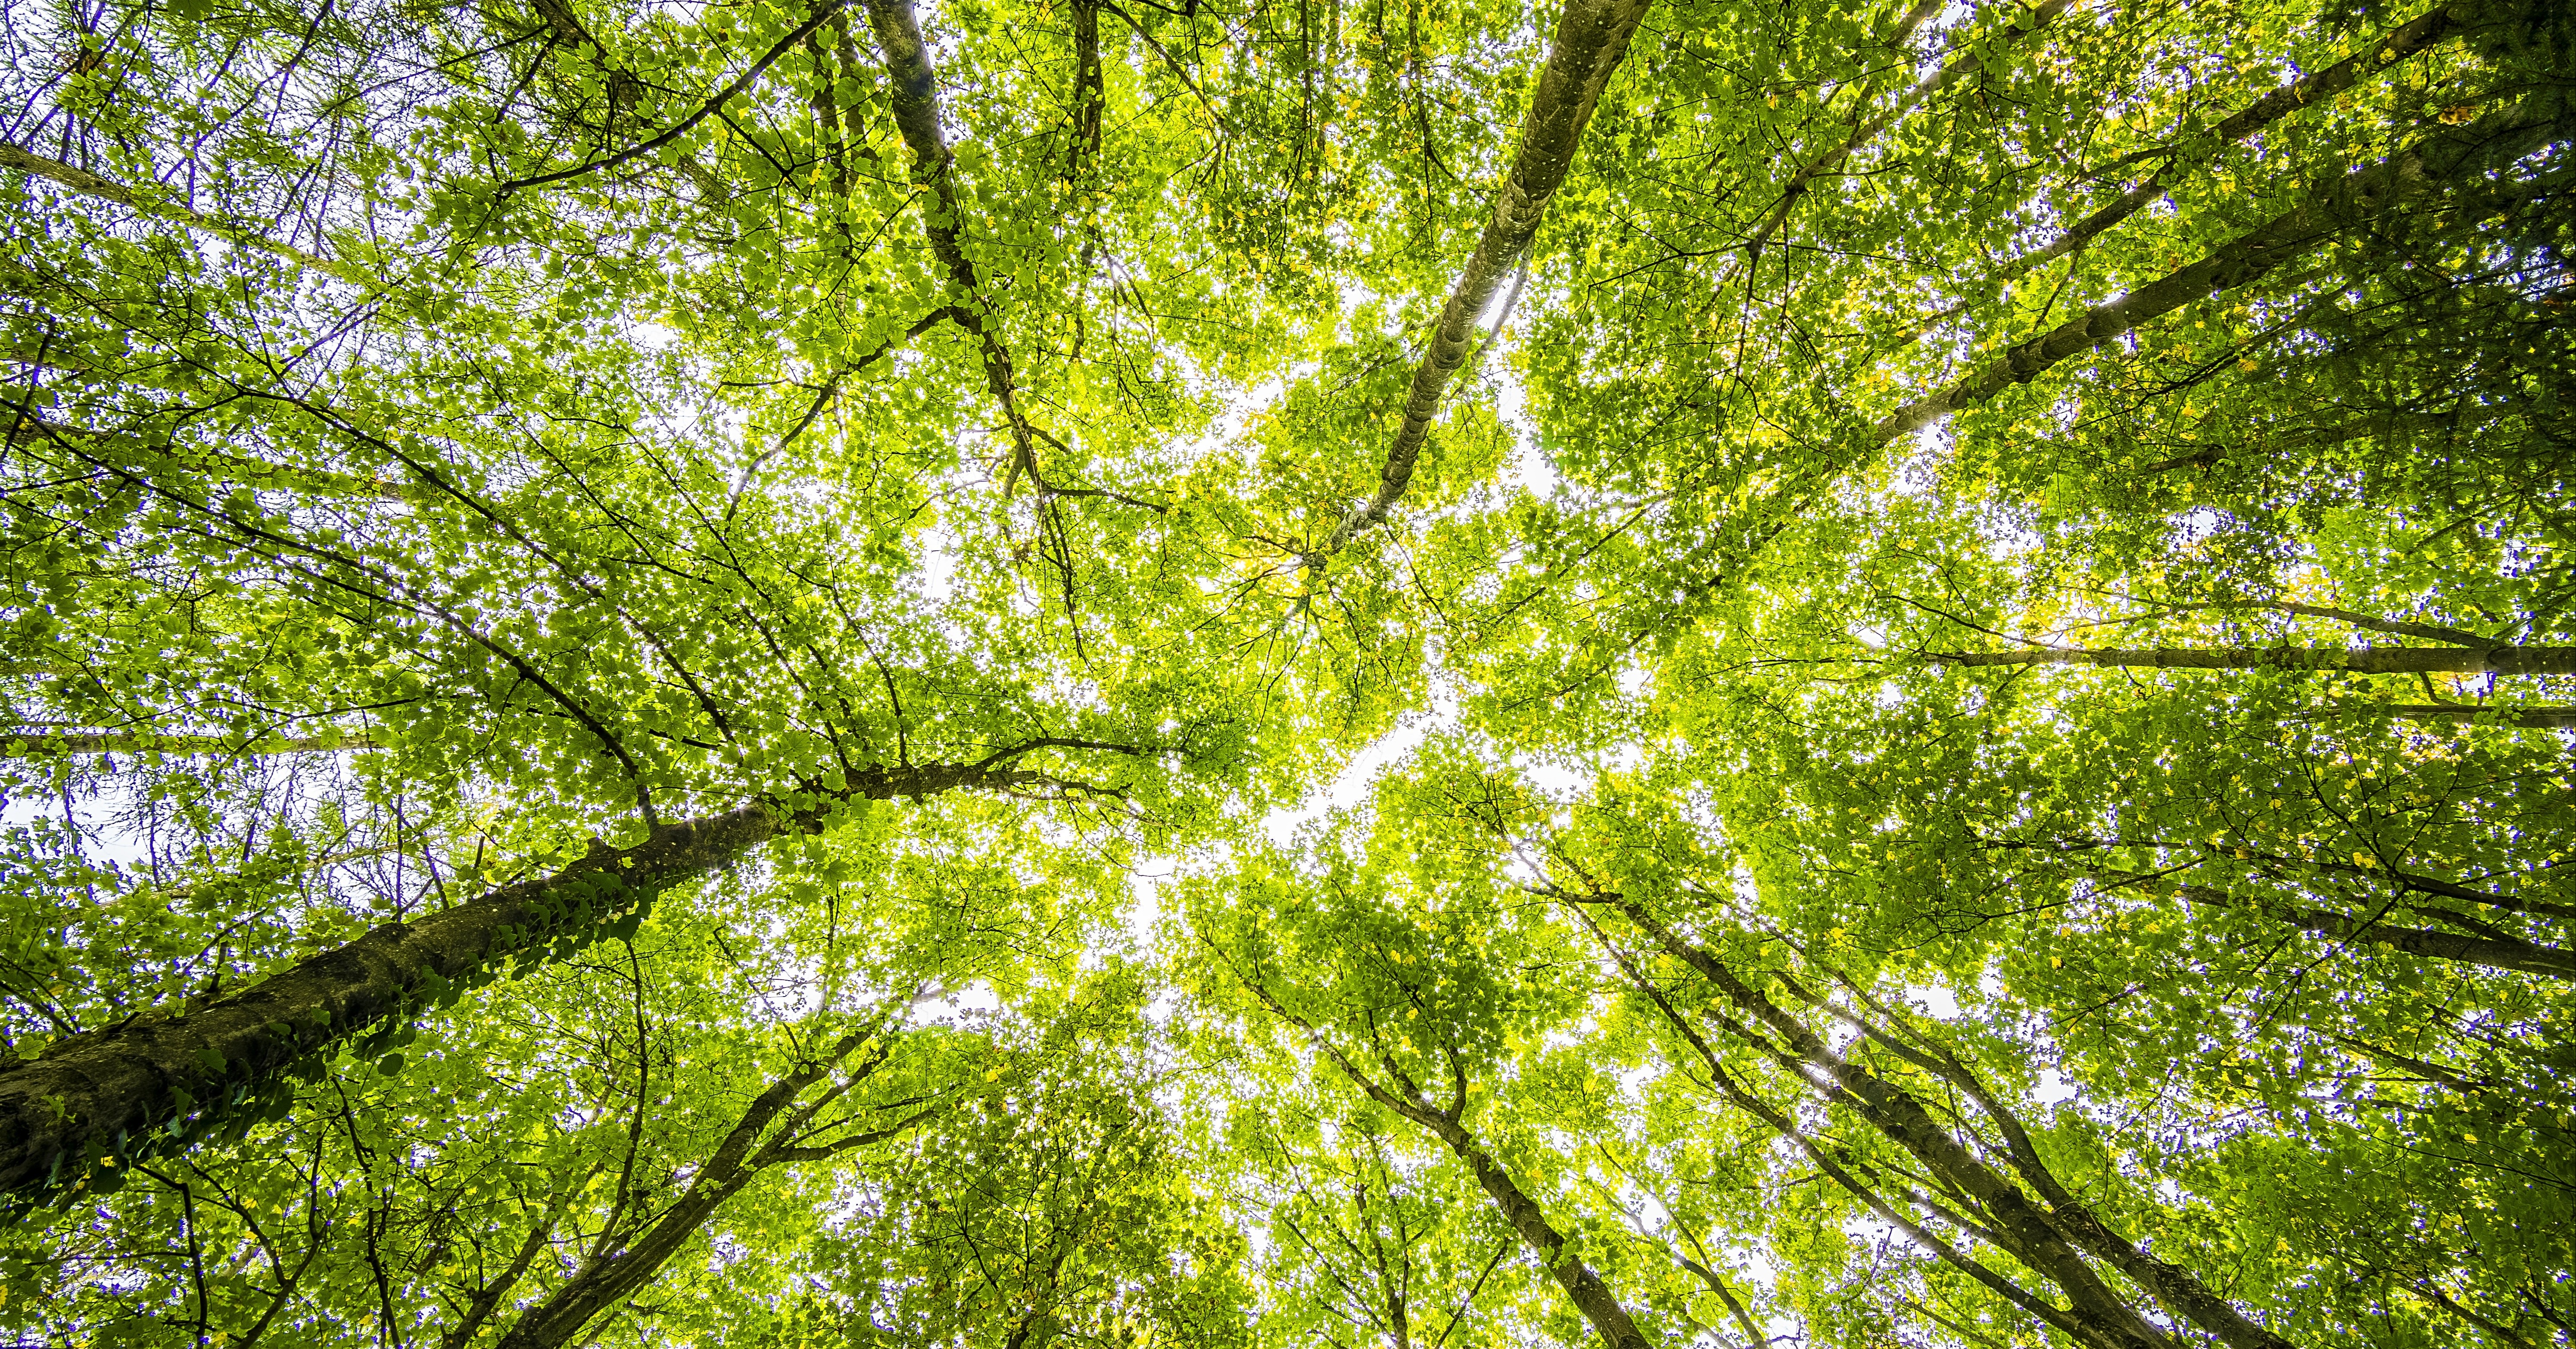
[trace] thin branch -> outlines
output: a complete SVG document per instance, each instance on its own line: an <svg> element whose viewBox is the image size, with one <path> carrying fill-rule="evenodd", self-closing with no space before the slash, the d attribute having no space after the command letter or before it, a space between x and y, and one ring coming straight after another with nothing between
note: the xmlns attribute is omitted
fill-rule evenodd
<svg viewBox="0 0 2576 1349"><path fill-rule="evenodd" d="M708 118L719 114L725 104L749 90L779 58L801 43L846 4L848 0L824 0L807 19L763 54L749 69L682 121L657 135L600 160L549 173L505 181L494 192L497 201L522 189L548 185L616 166L657 151L679 139Z"/></svg>

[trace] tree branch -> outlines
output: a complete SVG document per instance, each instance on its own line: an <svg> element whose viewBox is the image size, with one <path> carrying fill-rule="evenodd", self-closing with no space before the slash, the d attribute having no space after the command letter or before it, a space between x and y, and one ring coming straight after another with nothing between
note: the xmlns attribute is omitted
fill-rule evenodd
<svg viewBox="0 0 2576 1349"><path fill-rule="evenodd" d="M804 22L772 46L749 69L688 116L669 129L603 159L544 174L505 181L495 189L495 200L505 199L519 190L553 184L619 165L654 152L684 136L709 117L718 115L726 103L748 91L778 59L801 43L846 4L848 0L823 0Z"/></svg>

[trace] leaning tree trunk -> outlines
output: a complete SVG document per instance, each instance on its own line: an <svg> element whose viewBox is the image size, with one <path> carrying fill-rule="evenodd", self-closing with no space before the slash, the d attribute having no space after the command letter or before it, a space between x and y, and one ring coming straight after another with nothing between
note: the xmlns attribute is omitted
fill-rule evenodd
<svg viewBox="0 0 2576 1349"><path fill-rule="evenodd" d="M279 258L360 287L373 288L379 283L363 270L238 227L177 202L163 190L140 192L94 173L32 153L13 144L0 142L0 168L22 171L78 193L117 204L145 216L173 222Z"/></svg>
<svg viewBox="0 0 2576 1349"><path fill-rule="evenodd" d="M1466 1166L1529 1251L1539 1259L1603 1342L1605 1349L1652 1349L1650 1344L1605 1279L1574 1251L1546 1217L1543 1209L1466 1127L1467 1092L1462 1078L1452 1104L1445 1110L1430 1104L1413 1082L1394 1071L1400 1091L1384 1084L1358 1066L1310 1022L1292 1012L1263 986L1237 970L1247 988L1271 1011L1298 1027L1344 1076L1370 1098L1439 1138Z"/></svg>
<svg viewBox="0 0 2576 1349"><path fill-rule="evenodd" d="M848 1034L816 1061L804 1064L773 1083L755 1099L684 1193L632 1242L616 1249L595 1251L562 1286L521 1314L494 1349L557 1349L574 1340L599 1313L625 1302L649 1285L724 1203L767 1168L789 1161L819 1160L896 1136L943 1107L934 1104L887 1128L847 1136L822 1145L804 1145L798 1132L851 1086L869 1075L888 1055L883 1050L864 1060L849 1078L799 1108L795 1100L870 1037L862 1032ZM770 1127L784 1114L786 1122L773 1134Z"/></svg>
<svg viewBox="0 0 2576 1349"><path fill-rule="evenodd" d="M2576 980L2576 952L2522 940L2471 936L2439 930L2396 926L2325 910L2309 909L2277 901L2241 898L2209 887L2183 885L2178 893L2192 904L2257 911L2291 926L2345 943L2380 944L2413 955L2568 980Z"/></svg>
<svg viewBox="0 0 2576 1349"><path fill-rule="evenodd" d="M2446 181L2457 184L2458 199L2466 205L2493 209L2527 194L2531 185L2482 180L2485 169L2501 168L2566 134L2576 115L2528 103L2504 110L2457 129L2439 132L2328 185L2310 200L2220 247L2198 262L2093 308L2051 330L2008 347L2001 356L1951 387L1902 407L1875 425L1870 441L1882 444L1920 429L1947 413L1979 404L2016 383L2026 383L2061 362L2107 343L2150 321L2213 294L2247 285L2320 243L2364 221L2396 209Z"/></svg>
<svg viewBox="0 0 2576 1349"><path fill-rule="evenodd" d="M866 8L891 85L892 112L899 132L914 156L914 176L931 187L932 199L924 208L925 232L934 254L969 303L955 307L956 320L977 338L989 390L1002 410L1016 448L1005 486L1037 468L1033 429L1018 404L1014 360L1003 340L997 306L962 243L963 202L956 185L954 155L941 124L938 81L909 0L867 0Z"/></svg>
<svg viewBox="0 0 2576 1349"><path fill-rule="evenodd" d="M2117 1235L2051 1180L2064 1205L2045 1207L1959 1142L1914 1094L1846 1058L1807 1026L1705 949L1678 936L1634 900L1616 899L1620 911L1668 952L1711 982L1732 1005L1777 1036L1784 1067L1838 1095L1869 1123L1941 1179L1952 1193L1972 1200L1992 1221L1991 1240L2059 1285L2082 1313L2125 1340L2154 1345L2164 1338L2078 1255L2079 1246L2135 1280L2168 1309L2235 1349L2293 1349L2280 1335L2253 1322L2189 1271L2154 1257Z"/></svg>
<svg viewBox="0 0 2576 1349"><path fill-rule="evenodd" d="M2338 671L2369 674L2447 673L2576 674L2576 647L2498 645L2485 648L2382 647L2378 648L2281 647L2271 648L2163 648L2140 650L2040 650L1974 653L1931 653L1929 660L1966 667L2040 665L2190 669L2272 669Z"/></svg>
<svg viewBox="0 0 2576 1349"><path fill-rule="evenodd" d="M2014 281L2048 261L2074 253L2145 206L2169 194L2176 170L2200 163L2220 149L2241 141L2290 113L2332 98L2365 76L2386 72L2398 61L2472 29L2485 15L2472 13L2467 5L2451 3L2416 17L2359 53L2275 88L2204 133L2195 159L2169 158L2141 183L2067 228L2047 244L2015 258L1985 279L1990 286Z"/></svg>
<svg viewBox="0 0 2576 1349"><path fill-rule="evenodd" d="M1566 1247L1566 1238L1551 1225L1541 1207L1519 1186L1515 1178L1480 1145L1453 1116L1427 1111L1429 1118L1416 1117L1431 1128L1470 1169L1478 1183L1531 1252L1540 1259L1608 1349L1648 1349L1648 1341L1600 1274Z"/></svg>
<svg viewBox="0 0 2576 1349"><path fill-rule="evenodd" d="M340 947L305 959L241 991L183 1012L154 1011L58 1041L37 1058L0 1066L0 1193L33 1204L82 1186L114 1188L130 1160L190 1146L220 1129L244 1130L263 1108L282 1112L289 1069L317 1070L321 1054L372 1026L392 1024L497 974L497 961L514 954L525 964L562 956L636 918L652 894L710 873L775 834L819 826L821 814L793 815L757 802L726 814L663 824L633 848L613 849L595 843L590 854L550 874L518 882L420 919L385 924ZM1039 783L1041 774L985 765L920 765L865 773L846 795L881 800L966 789L997 789Z"/></svg>
<svg viewBox="0 0 2576 1349"><path fill-rule="evenodd" d="M1405 491L1448 382L1468 357L1478 320L1529 247L1554 192L1563 184L1605 84L1620 64L1651 0L1568 0L1525 121L1513 165L1497 192L1491 217L1475 251L1456 282L1408 389L1401 426L1385 457L1378 493L1344 517L1318 551L1329 555L1381 521Z"/></svg>
<svg viewBox="0 0 2576 1349"><path fill-rule="evenodd" d="M2106 1318L2081 1304L2064 1309L1975 1259L1939 1235L1908 1218L1892 1201L1843 1165L1849 1150L1820 1140L1800 1122L1762 1099L1728 1070L1696 1026L1583 909L1586 903L1616 901L1617 896L1597 896L1573 904L1572 912L1604 948L1630 982L1701 1061L1710 1083L1725 1100L1770 1127L1778 1137L1800 1149L1817 1169L1921 1249L1968 1275L2002 1298L2092 1349L2158 1349L2153 1340L2142 1340L2130 1329L2134 1316Z"/></svg>

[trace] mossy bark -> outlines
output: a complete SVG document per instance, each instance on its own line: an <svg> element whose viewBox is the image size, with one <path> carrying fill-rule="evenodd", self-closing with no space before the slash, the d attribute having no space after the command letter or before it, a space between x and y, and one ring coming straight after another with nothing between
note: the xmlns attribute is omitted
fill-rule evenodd
<svg viewBox="0 0 2576 1349"><path fill-rule="evenodd" d="M310 1061L371 1027L392 1024L493 975L496 962L514 955L528 963L565 956L635 914L652 893L701 878L777 834L818 828L834 803L827 799L798 814L761 802L719 815L662 824L636 846L616 850L595 843L590 854L545 875L513 883L446 910L378 926L343 946L311 956L236 993L179 1011L155 1010L53 1043L37 1058L0 1065L0 1194L40 1200L82 1186L113 1188L130 1159L182 1149L278 1095L291 1066ZM1044 775L1000 766L997 756L981 764L927 764L869 768L839 794L842 799L919 798L954 790L1007 790L1042 783Z"/></svg>
<svg viewBox="0 0 2576 1349"><path fill-rule="evenodd" d="M277 1083L290 1065L483 977L492 961L554 941L579 939L660 888L704 874L780 830L780 818L756 804L724 815L665 824L643 843L624 849L598 848L570 865L417 919L386 923L340 947L314 955L239 992L178 1013L156 1011L58 1041L37 1058L0 1068L0 1193L47 1192L76 1184L94 1168L115 1173L129 1157L164 1148L230 1112Z"/></svg>

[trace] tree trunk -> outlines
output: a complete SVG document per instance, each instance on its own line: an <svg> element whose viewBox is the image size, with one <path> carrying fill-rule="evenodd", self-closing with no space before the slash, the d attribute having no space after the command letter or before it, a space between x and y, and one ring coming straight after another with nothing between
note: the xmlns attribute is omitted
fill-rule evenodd
<svg viewBox="0 0 2576 1349"><path fill-rule="evenodd" d="M2167 1307L2237 1349L2293 1349L2285 1339L2251 1322L2189 1272L2146 1255L2081 1209L2064 1215L2037 1205L2010 1180L1969 1151L1912 1094L1844 1058L1810 1028L1742 980L1711 953L1677 936L1633 901L1617 901L1630 920L1680 960L1710 980L1733 1005L1780 1037L1805 1066L1824 1073L1865 1120L1990 1215L2005 1250L2061 1286L2081 1313L2134 1342L2154 1345L2164 1337L2103 1282L2074 1249L2078 1243L2137 1281Z"/></svg>
<svg viewBox="0 0 2576 1349"><path fill-rule="evenodd" d="M562 1287L523 1313L497 1343L494 1349L559 1349L577 1336L594 1317L644 1289L720 1207L762 1171L781 1162L835 1154L894 1136L932 1113L924 1109L890 1128L852 1136L821 1148L797 1147L795 1132L850 1085L866 1077L887 1056L883 1051L862 1063L849 1080L790 1114L796 1098L871 1037L864 1031L845 1036L822 1057L775 1081L756 1098L682 1196L666 1210L629 1247L586 1261ZM761 1137L782 1114L790 1115L784 1127L763 1142Z"/></svg>
<svg viewBox="0 0 2576 1349"><path fill-rule="evenodd" d="M1525 120L1513 166L1498 191L1489 223L1449 297L1408 389L1401 427L1384 460L1381 485L1375 496L1346 515L1318 551L1335 553L1359 533L1380 523L1405 491L1448 382L1468 357L1478 320L1529 247L1554 192L1563 183L1606 82L1617 68L1652 0L1568 0Z"/></svg>
<svg viewBox="0 0 2576 1349"><path fill-rule="evenodd" d="M441 1349L465 1349L508 1292L523 1278L536 1257L545 1247L552 1233L555 1218L548 1217L532 1228L512 1261L496 1279L479 1289L469 1301L460 1320L441 1336Z"/></svg>
<svg viewBox="0 0 2576 1349"><path fill-rule="evenodd" d="M1927 659L1965 667L2041 665L2189 669L2252 669L2335 670L2371 674L2445 673L2576 674L2576 647L2502 645L2483 649L2411 647L2395 648L2163 648L2144 650L2042 650L1972 653L1930 653Z"/></svg>
<svg viewBox="0 0 2576 1349"><path fill-rule="evenodd" d="M0 731L0 759L85 754L136 754L254 756L281 753L354 751L375 748L365 737L322 738L318 737L238 739L214 735L131 733L62 732L39 728L20 728L15 731Z"/></svg>
<svg viewBox="0 0 2576 1349"><path fill-rule="evenodd" d="M2209 130L2207 144L2212 151L2234 144L2291 112L2342 92L2366 73L2381 72L2398 61L2471 28L2468 6L2453 4L2427 13L2397 28L2368 49L2273 90ZM2045 246L2018 257L1988 279L1996 283L2013 281L2044 262L2075 252L2169 190L2166 178L2180 160L2167 159L2153 176L2071 226Z"/></svg>
<svg viewBox="0 0 2576 1349"><path fill-rule="evenodd" d="M1710 1084L1730 1103L1766 1124L1781 1138L1795 1144L1821 1172L1921 1248L1963 1272L2009 1302L2093 1349L2137 1349L2138 1342L2121 1321L2106 1323L2080 1306L2072 1310L2058 1307L1974 1259L1903 1214L1837 1160L1848 1151L1824 1147L1793 1118L1771 1106L1734 1077L1714 1053L1702 1034L1591 918L1578 901L1572 910L1628 977L1636 991L1653 1004L1670 1028L1693 1049L1710 1076Z"/></svg>
<svg viewBox="0 0 2576 1349"><path fill-rule="evenodd" d="M2212 252L2201 261L2092 309L2050 331L2009 347L1999 359L1947 389L1899 409L1874 427L1871 440L1880 445L1917 430L1949 412L1980 403L2013 384L2026 383L2062 361L2088 351L2186 304L2251 282L2357 222L2395 209L2446 179L2475 180L2480 170L2507 165L2563 133L2576 116L2525 105L2501 111L2458 129L2434 134L2378 163L2355 170L2301 205ZM2462 201L2495 205L2519 193L2514 185L2478 183L2461 191Z"/></svg>
<svg viewBox="0 0 2576 1349"><path fill-rule="evenodd" d="M1520 1188L1514 1178L1455 1120L1435 1115L1431 1127L1475 1175L1477 1182L1594 1329L1608 1349L1650 1349L1650 1344L1608 1285L1588 1263L1565 1250L1565 1239L1547 1220L1541 1207Z"/></svg>
<svg viewBox="0 0 2576 1349"><path fill-rule="evenodd" d="M789 817L762 803L725 814L664 824L634 848L612 849L595 844L590 854L551 874L519 882L417 920L392 922L202 1007L175 1013L156 1010L56 1042L38 1058L0 1065L0 1193L37 1201L80 1184L98 1162L113 1175L132 1157L177 1150L277 1087L289 1066L493 974L490 965L514 951L541 960L547 943L561 956L664 888L700 878L777 833L820 826L820 815ZM1038 784L1042 774L993 766L932 764L867 773L844 795L875 800Z"/></svg>
<svg viewBox="0 0 2576 1349"><path fill-rule="evenodd" d="M1073 0L1071 7L1076 66L1071 99L1073 118L1065 175L1067 181L1079 191L1087 162L1097 156L1102 142L1105 89L1100 60L1098 30L1098 0Z"/></svg>
<svg viewBox="0 0 2576 1349"><path fill-rule="evenodd" d="M276 257L360 287L374 288L378 283L362 270L225 223L184 205L163 200L166 191L138 192L105 177L26 151L13 144L0 142L0 168L24 171L78 193L122 205L143 215L179 224Z"/></svg>
<svg viewBox="0 0 2576 1349"><path fill-rule="evenodd" d="M969 304L957 307L957 321L977 337L989 389L1001 408L1014 439L1015 457L1005 479L1005 494L1023 473L1035 475L1037 466L1033 433L1016 400L1016 377L1012 356L1002 340L996 309L959 239L964 210L955 185L954 157L941 124L937 78L909 0L866 0L866 8L891 85L891 104L897 127L915 159L914 176L931 187L934 199L924 210L925 232L933 252Z"/></svg>
<svg viewBox="0 0 2576 1349"><path fill-rule="evenodd" d="M2208 887L2184 886L2177 893L2194 904L2253 910L2310 932L2352 943L2383 943L2410 954L2568 980L2576 980L2576 952L2524 941L2467 936L2438 930L2391 926L2325 910L2306 909L2282 902L2242 899Z"/></svg>
<svg viewBox="0 0 2576 1349"><path fill-rule="evenodd" d="M1439 1110L1421 1099L1401 1073L1393 1073L1407 1092L1392 1090L1361 1069L1305 1019L1293 1014L1262 985L1236 971L1245 984L1272 1012L1300 1028L1341 1073L1371 1099L1433 1133L1465 1163L1514 1230L1564 1290L1608 1349L1652 1349L1606 1282L1585 1262L1565 1248L1565 1238L1547 1221L1542 1208L1520 1188L1512 1176L1481 1147L1462 1121L1467 1091L1462 1077L1451 1110Z"/></svg>

